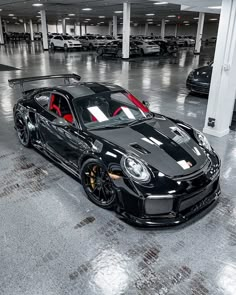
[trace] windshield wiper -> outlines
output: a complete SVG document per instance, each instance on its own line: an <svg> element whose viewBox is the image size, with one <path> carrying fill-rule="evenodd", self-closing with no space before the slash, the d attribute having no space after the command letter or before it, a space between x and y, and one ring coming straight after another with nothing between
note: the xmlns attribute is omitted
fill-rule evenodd
<svg viewBox="0 0 236 295"><path fill-rule="evenodd" d="M127 125L132 126L143 121L149 120L153 118L153 116L149 116L151 117L145 117L138 119L136 119Z"/></svg>

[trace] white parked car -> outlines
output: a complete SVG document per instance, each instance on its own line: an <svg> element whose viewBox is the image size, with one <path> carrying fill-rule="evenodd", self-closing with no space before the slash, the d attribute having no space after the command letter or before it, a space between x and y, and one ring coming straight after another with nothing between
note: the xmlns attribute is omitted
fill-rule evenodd
<svg viewBox="0 0 236 295"><path fill-rule="evenodd" d="M105 42L102 40L97 39L95 36L89 35L84 35L86 36L82 36L78 37L80 36L75 37L77 41L78 40L79 40L84 48L89 49L91 50L100 46L105 45Z"/></svg>
<svg viewBox="0 0 236 295"><path fill-rule="evenodd" d="M195 40L191 38L182 36L181 36L177 38L176 41L179 46L186 46L186 47L190 46L194 46L195 44Z"/></svg>
<svg viewBox="0 0 236 295"><path fill-rule="evenodd" d="M134 42L140 49L142 55L149 54L159 54L160 52L160 46L156 44L151 41L149 41L145 42L140 40L138 41L134 41Z"/></svg>
<svg viewBox="0 0 236 295"><path fill-rule="evenodd" d="M34 40L41 40L42 38L42 34L39 32L35 32L34 35Z"/></svg>
<svg viewBox="0 0 236 295"><path fill-rule="evenodd" d="M54 36L50 41L50 47L53 49L60 48L64 48L64 50L75 49L73 48L81 49L82 47L82 45L80 41L76 40L71 36L65 35L57 35L59 36Z"/></svg>

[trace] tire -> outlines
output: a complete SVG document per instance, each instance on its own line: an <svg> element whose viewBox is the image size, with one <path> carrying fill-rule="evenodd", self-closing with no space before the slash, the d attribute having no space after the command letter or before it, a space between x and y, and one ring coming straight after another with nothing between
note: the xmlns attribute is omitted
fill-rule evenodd
<svg viewBox="0 0 236 295"><path fill-rule="evenodd" d="M16 113L14 117L15 126L16 132L17 130L17 135L20 142L23 146L28 148L31 147L31 143L30 132L27 123L23 117L22 117L20 113Z"/></svg>
<svg viewBox="0 0 236 295"><path fill-rule="evenodd" d="M66 44L64 44L64 51L68 51L68 45Z"/></svg>
<svg viewBox="0 0 236 295"><path fill-rule="evenodd" d="M117 52L116 56L119 58L122 58L122 50L120 48Z"/></svg>
<svg viewBox="0 0 236 295"><path fill-rule="evenodd" d="M100 207L104 209L113 209L115 206L117 198L117 194L113 182L110 177L104 164L100 160L94 159L88 159L83 163L81 170L81 182L83 186L85 192L89 200Z"/></svg>
<svg viewBox="0 0 236 295"><path fill-rule="evenodd" d="M100 46L97 50L97 52L98 56L102 56L104 52L103 48L101 47Z"/></svg>
<svg viewBox="0 0 236 295"><path fill-rule="evenodd" d="M188 42L185 42L184 45L186 47L188 47Z"/></svg>
<svg viewBox="0 0 236 295"><path fill-rule="evenodd" d="M50 46L52 50L55 50L55 46L54 43L51 43L51 46Z"/></svg>
<svg viewBox="0 0 236 295"><path fill-rule="evenodd" d="M93 48L94 48L92 44L89 44L89 50L93 50Z"/></svg>

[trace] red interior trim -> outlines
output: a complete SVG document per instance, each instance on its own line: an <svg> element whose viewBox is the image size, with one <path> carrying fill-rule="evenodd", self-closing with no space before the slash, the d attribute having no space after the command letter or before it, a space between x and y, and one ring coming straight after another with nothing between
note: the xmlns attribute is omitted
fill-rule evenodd
<svg viewBox="0 0 236 295"><path fill-rule="evenodd" d="M130 93L126 93L127 98L131 101L139 108L145 113L148 113L149 111L149 109L140 102L135 96Z"/></svg>

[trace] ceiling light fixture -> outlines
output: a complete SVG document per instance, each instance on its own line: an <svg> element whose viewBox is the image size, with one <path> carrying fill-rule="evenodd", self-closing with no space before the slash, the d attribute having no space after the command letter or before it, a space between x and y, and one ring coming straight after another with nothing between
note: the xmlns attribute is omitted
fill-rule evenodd
<svg viewBox="0 0 236 295"><path fill-rule="evenodd" d="M212 21L218 21L218 19L216 18L212 18L208 20Z"/></svg>
<svg viewBox="0 0 236 295"><path fill-rule="evenodd" d="M123 11L115 11L113 12L118 14L120 13L123 13Z"/></svg>
<svg viewBox="0 0 236 295"><path fill-rule="evenodd" d="M87 18L89 19L84 19L87 21L91 21L91 19Z"/></svg>
<svg viewBox="0 0 236 295"><path fill-rule="evenodd" d="M44 5L41 3L33 3L32 6L39 7Z"/></svg>
<svg viewBox="0 0 236 295"><path fill-rule="evenodd" d="M147 19L147 21L153 21L153 19Z"/></svg>
<svg viewBox="0 0 236 295"><path fill-rule="evenodd" d="M158 2L154 3L154 5L165 5L169 3L167 2Z"/></svg>
<svg viewBox="0 0 236 295"><path fill-rule="evenodd" d="M69 20L71 18L67 17L66 16L65 20Z"/></svg>
<svg viewBox="0 0 236 295"><path fill-rule="evenodd" d="M12 17L16 15L13 14L8 14L8 16Z"/></svg>
<svg viewBox="0 0 236 295"><path fill-rule="evenodd" d="M2 11L1 7L0 10L1 11Z"/></svg>
<svg viewBox="0 0 236 295"><path fill-rule="evenodd" d="M156 14L152 13L148 13L148 14L145 15L147 16L154 16Z"/></svg>
<svg viewBox="0 0 236 295"><path fill-rule="evenodd" d="M186 23L185 26L190 26L190 24L188 23Z"/></svg>
<svg viewBox="0 0 236 295"><path fill-rule="evenodd" d="M223 7L219 6L210 6L207 8L212 9L221 9Z"/></svg>
<svg viewBox="0 0 236 295"><path fill-rule="evenodd" d="M175 15L170 15L166 17L172 18L175 18L177 16Z"/></svg>
<svg viewBox="0 0 236 295"><path fill-rule="evenodd" d="M75 14L71 13L72 14L68 14L68 16L75 16Z"/></svg>
<svg viewBox="0 0 236 295"><path fill-rule="evenodd" d="M91 11L93 9L91 8L84 8L81 10L86 11Z"/></svg>
<svg viewBox="0 0 236 295"><path fill-rule="evenodd" d="M101 19L106 17L104 16L100 16L97 18L101 18Z"/></svg>
<svg viewBox="0 0 236 295"><path fill-rule="evenodd" d="M199 20L199 18L197 17L192 18L195 20Z"/></svg>
<svg viewBox="0 0 236 295"><path fill-rule="evenodd" d="M189 23L189 21L183 21L183 23Z"/></svg>

